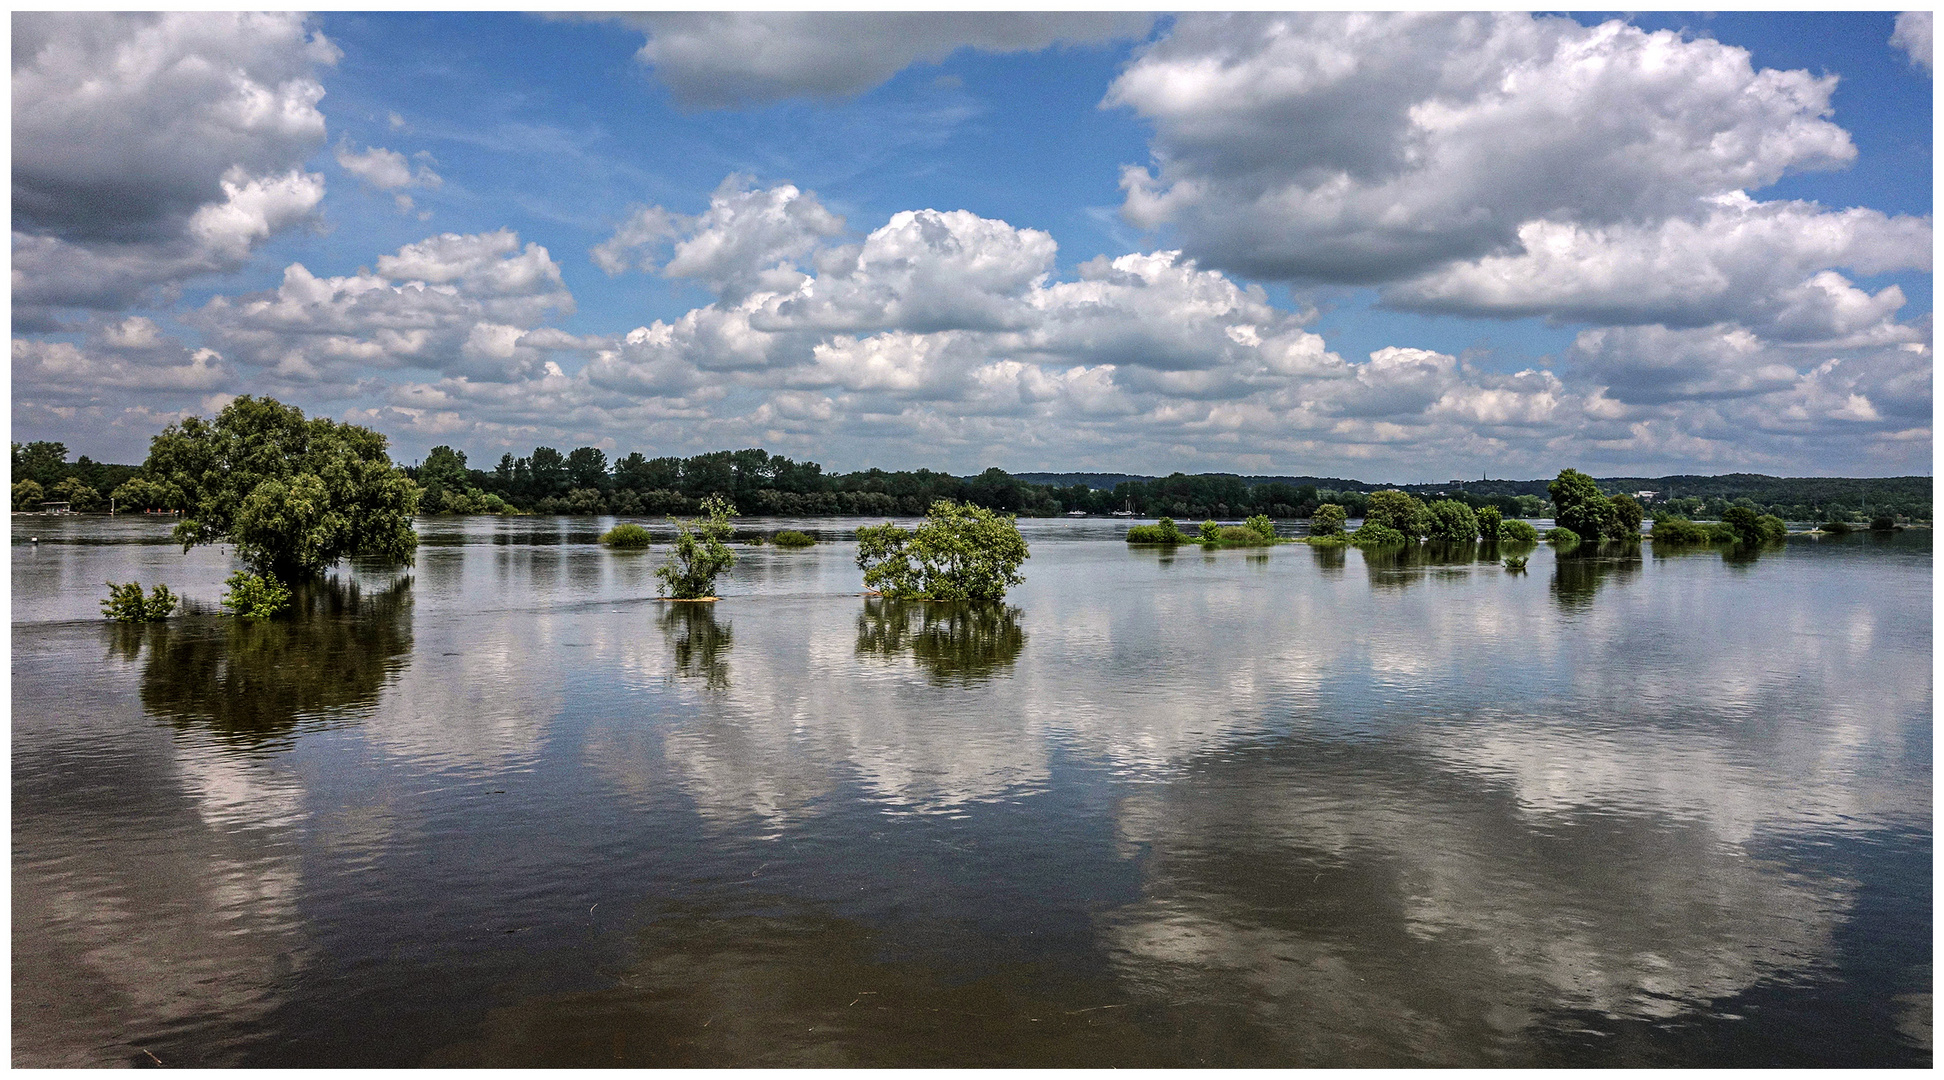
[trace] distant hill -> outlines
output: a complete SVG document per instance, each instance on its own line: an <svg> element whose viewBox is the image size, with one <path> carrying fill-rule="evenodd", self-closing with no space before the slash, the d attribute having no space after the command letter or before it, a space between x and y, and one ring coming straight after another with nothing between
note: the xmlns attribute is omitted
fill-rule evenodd
<svg viewBox="0 0 1944 1080"><path fill-rule="evenodd" d="M1058 473L1030 472L1011 474L1018 479L1035 485L1067 487L1080 483L1099 490L1110 490L1122 482L1151 482L1162 477L1131 474L1097 473ZM1348 479L1305 476L1240 476L1224 473L1193 474L1199 476L1236 476L1245 486L1252 487L1272 483L1282 483L1297 487L1312 485L1320 489L1344 491L1349 490L1376 490L1381 486Z"/></svg>

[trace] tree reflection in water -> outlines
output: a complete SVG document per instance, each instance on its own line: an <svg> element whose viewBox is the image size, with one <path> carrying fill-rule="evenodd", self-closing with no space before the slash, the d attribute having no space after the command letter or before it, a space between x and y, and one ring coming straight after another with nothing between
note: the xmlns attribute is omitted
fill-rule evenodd
<svg viewBox="0 0 1944 1080"><path fill-rule="evenodd" d="M1551 592L1563 608L1573 609L1589 605L1600 587L1610 579L1621 582L1630 581L1640 574L1643 562L1640 543L1611 542L1598 544L1584 543L1561 549L1556 556Z"/></svg>
<svg viewBox="0 0 1944 1080"><path fill-rule="evenodd" d="M1402 588L1430 576L1461 577L1470 573L1473 566L1482 563L1497 563L1499 556L1499 545L1468 541L1430 540L1420 543L1362 548L1362 556L1372 586L1380 588Z"/></svg>
<svg viewBox="0 0 1944 1080"><path fill-rule="evenodd" d="M291 611L270 621L226 617L152 626L141 636L148 652L139 695L150 715L185 731L208 729L230 748L252 752L287 749L300 729L311 729L345 721L345 711L375 704L382 686L403 667L412 647L410 620L412 579L407 576L374 593L336 577L293 587ZM119 639L113 647L131 660L137 650Z"/></svg>
<svg viewBox="0 0 1944 1080"><path fill-rule="evenodd" d="M671 602L667 604L659 619L663 634L672 645L677 672L683 677L703 679L707 688L713 691L726 690L729 684L729 669L724 654L732 647L731 625L717 619L712 603Z"/></svg>
<svg viewBox="0 0 1944 1080"><path fill-rule="evenodd" d="M907 601L866 597L864 610L858 617L857 653L892 656L909 650L934 684L970 685L985 680L1014 664L1027 638L1018 621L1021 610L1009 605Z"/></svg>
<svg viewBox="0 0 1944 1080"><path fill-rule="evenodd" d="M1347 545L1321 545L1310 547L1316 567L1332 577L1339 576L1344 571L1347 561Z"/></svg>

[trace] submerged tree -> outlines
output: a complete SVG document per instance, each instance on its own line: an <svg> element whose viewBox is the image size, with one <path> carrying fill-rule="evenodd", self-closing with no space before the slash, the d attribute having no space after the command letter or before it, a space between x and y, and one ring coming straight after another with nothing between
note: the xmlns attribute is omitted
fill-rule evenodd
<svg viewBox="0 0 1944 1080"><path fill-rule="evenodd" d="M230 403L212 422L191 416L154 437L143 471L166 490L169 505L185 515L172 534L186 551L199 544L232 541L243 559L257 570L289 581L311 577L349 554L403 561L418 541L409 521L418 504L420 489L388 459L386 438L370 429L320 418L307 420L298 408L246 395Z"/></svg>
<svg viewBox="0 0 1944 1080"><path fill-rule="evenodd" d="M910 599L999 601L1007 589L1024 581L1017 568L1030 554L1012 515L940 499L931 505L925 522L913 532L891 523L859 529L857 564L864 572L864 584L888 597Z"/></svg>
<svg viewBox="0 0 1944 1080"><path fill-rule="evenodd" d="M729 520L736 510L723 496L713 494L702 502L705 518L687 522L676 520L677 537L668 561L657 570L663 594L682 600L703 599L713 596L715 578L735 564L735 555L724 542L732 535L733 527Z"/></svg>

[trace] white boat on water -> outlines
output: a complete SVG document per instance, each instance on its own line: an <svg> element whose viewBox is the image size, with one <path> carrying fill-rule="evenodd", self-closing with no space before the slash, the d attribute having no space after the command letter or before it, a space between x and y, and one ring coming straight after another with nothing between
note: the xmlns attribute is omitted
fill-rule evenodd
<svg viewBox="0 0 1944 1080"><path fill-rule="evenodd" d="M1119 517L1133 517L1134 513L1130 510L1119 510L1111 512L1112 516Z"/></svg>
<svg viewBox="0 0 1944 1080"><path fill-rule="evenodd" d="M1084 517L1088 516L1087 511L1075 509L1067 512L1065 516L1072 517Z"/></svg>

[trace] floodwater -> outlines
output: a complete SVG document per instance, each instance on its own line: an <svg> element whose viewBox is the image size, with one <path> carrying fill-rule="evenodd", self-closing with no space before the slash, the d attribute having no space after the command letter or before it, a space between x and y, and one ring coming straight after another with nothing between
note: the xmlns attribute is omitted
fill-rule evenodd
<svg viewBox="0 0 1944 1080"><path fill-rule="evenodd" d="M1534 553L1523 575L1470 550L1398 557L1288 545L1260 552L1130 549L1111 520L1023 522L1033 555L1002 609L898 604L863 597L847 521L751 522L821 535L811 550L744 547L716 605L657 603L653 572L667 549L615 554L593 542L612 519L428 519L413 568L350 567L302 594L295 618L239 626L214 608L234 553L167 545L165 520L15 518L13 528L13 1064L44 1065L1929 1065L1931 1051L1932 657L1930 532L1793 540L1755 556ZM106 579L168 583L193 609L154 627L125 629L98 615Z"/></svg>

